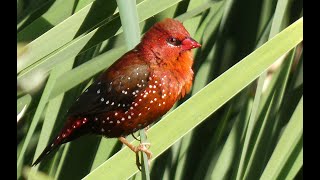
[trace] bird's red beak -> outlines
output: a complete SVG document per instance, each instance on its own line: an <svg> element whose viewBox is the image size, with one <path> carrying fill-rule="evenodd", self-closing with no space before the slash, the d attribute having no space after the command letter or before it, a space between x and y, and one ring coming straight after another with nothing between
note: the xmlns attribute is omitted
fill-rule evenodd
<svg viewBox="0 0 320 180"><path fill-rule="evenodd" d="M189 37L185 39L184 39L181 44L182 44L182 49L185 50L189 50L195 48L201 47L201 44L200 44L196 41L190 37Z"/></svg>

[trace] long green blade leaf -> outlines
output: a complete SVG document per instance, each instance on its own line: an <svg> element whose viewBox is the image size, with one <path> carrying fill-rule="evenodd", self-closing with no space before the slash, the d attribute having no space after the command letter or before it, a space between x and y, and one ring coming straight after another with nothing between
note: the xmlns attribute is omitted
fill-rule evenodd
<svg viewBox="0 0 320 180"><path fill-rule="evenodd" d="M291 154L295 147L299 142L299 141L302 137L303 133L303 99L302 97L296 109L284 131L266 167L261 177L262 180L273 179L277 179L282 171ZM302 146L302 144L299 145Z"/></svg>

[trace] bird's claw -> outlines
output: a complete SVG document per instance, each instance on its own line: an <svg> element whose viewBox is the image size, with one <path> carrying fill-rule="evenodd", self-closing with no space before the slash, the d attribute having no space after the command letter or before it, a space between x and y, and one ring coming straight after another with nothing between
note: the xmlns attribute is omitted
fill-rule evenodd
<svg viewBox="0 0 320 180"><path fill-rule="evenodd" d="M144 128L146 139L147 137L147 132L150 127L149 125ZM138 139L133 132L132 134L131 132L132 137L138 141L142 140L140 139Z"/></svg>
<svg viewBox="0 0 320 180"><path fill-rule="evenodd" d="M136 164L139 170L141 171L141 166L142 166L140 162L139 156L139 152L143 152L146 153L148 160L148 164L150 167L150 160L152 156L152 152L149 149L151 145L150 143L141 143L137 146L135 146L130 143L123 137L119 137L119 140L128 147L134 152L135 152L136 156Z"/></svg>
<svg viewBox="0 0 320 180"><path fill-rule="evenodd" d="M148 166L150 166L150 160L152 156L152 152L149 149L151 145L150 143L143 143L139 144L139 145L135 147L134 151L136 154L136 164L139 170L141 171L141 168L142 166L140 162L139 156L139 152L143 152L146 153L148 160Z"/></svg>
<svg viewBox="0 0 320 180"><path fill-rule="evenodd" d="M132 135L132 137L138 141L139 141L141 140L137 138L134 134L135 133L130 134Z"/></svg>

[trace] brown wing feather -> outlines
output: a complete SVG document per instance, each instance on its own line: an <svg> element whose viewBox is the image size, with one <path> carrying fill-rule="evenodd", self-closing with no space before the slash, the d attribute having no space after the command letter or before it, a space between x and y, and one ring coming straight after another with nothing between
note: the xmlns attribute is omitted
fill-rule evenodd
<svg viewBox="0 0 320 180"><path fill-rule="evenodd" d="M130 107L131 103L140 91L145 89L145 88L148 83L148 78L150 73L149 66L143 61L134 56L126 54L108 70L101 75L98 79L83 92L77 100L71 107L68 112L68 116L77 116L81 117L88 116L94 114L100 113L104 113L115 110L119 108L125 109ZM123 63L128 64L124 66Z"/></svg>

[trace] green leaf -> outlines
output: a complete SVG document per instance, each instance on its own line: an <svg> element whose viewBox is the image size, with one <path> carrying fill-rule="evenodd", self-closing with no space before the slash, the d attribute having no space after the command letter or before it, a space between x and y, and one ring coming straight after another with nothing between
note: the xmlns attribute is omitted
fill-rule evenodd
<svg viewBox="0 0 320 180"><path fill-rule="evenodd" d="M61 95L49 101L46 113L40 135L39 139L33 160L33 162L38 158L40 154L45 148L48 144L51 139L49 139L53 130L56 120L57 119L64 96L64 94L61 94ZM55 67L51 73L54 75L51 75L56 77L71 69L72 69L74 61L68 61L64 63L63 63L58 66ZM32 167L32 171L36 171L37 170L39 166L34 166L36 167Z"/></svg>
<svg viewBox="0 0 320 180"><path fill-rule="evenodd" d="M31 102L32 98L30 94L27 94L17 100L17 111L18 121L22 118L27 109Z"/></svg>
<svg viewBox="0 0 320 180"><path fill-rule="evenodd" d="M18 66L18 72L20 72L17 79L23 79L27 74L39 69L43 69L44 73L48 71L52 68L52 64L55 64L67 59L74 57L80 53L85 51L101 42L119 33L120 23L118 16L116 15L112 17L105 17L106 19L90 27L98 26L97 28L90 30L90 32L84 34L78 35L78 32L82 25L85 21L93 5L91 2L90 4L46 33L41 36L27 45L31 52L25 59L25 60L22 64ZM165 0L161 1L153 0L145 0L137 6L139 14L139 18L140 22L177 3L182 0ZM48 44L45 46L41 46L41 44ZM148 7L152 4L152 8ZM41 58L45 58L38 62Z"/></svg>
<svg viewBox="0 0 320 180"><path fill-rule="evenodd" d="M248 120L250 107L252 107L252 102L249 104L248 102L241 110L241 114L234 124L233 125L231 130L220 154L218 158L216 163L211 165L210 169L213 169L211 174L209 170L206 177L206 179L227 179L228 173L234 163L234 158L236 157L237 153L237 146L241 145L242 138L243 137L238 134L244 133L246 128L247 122Z"/></svg>
<svg viewBox="0 0 320 180"><path fill-rule="evenodd" d="M47 3L48 9L48 10L39 17L31 22L31 23L22 29L17 35L17 41L20 42L30 42L61 22L65 19L73 14L74 6L76 2L75 0L70 0L66 1L62 0L58 0L51 3Z"/></svg>
<svg viewBox="0 0 320 180"><path fill-rule="evenodd" d="M126 39L126 44L128 48L128 50L133 49L140 41L140 31L138 17L135 1L136 0L117 0L122 25L123 29ZM142 179L145 180L150 180L150 177L149 168L147 155L145 153L141 152L142 160L141 159L142 169ZM143 128L141 131L140 129L140 142L145 144L146 140L146 136Z"/></svg>
<svg viewBox="0 0 320 180"><path fill-rule="evenodd" d="M239 168L235 171L237 172L236 176L236 180L246 178L250 175L252 176L248 178L251 178L256 177L260 172L259 167L262 167L262 165L255 166L255 162L261 164L261 159L263 156L256 155L259 147L263 149L263 145L260 145L261 141L264 142L263 136L269 132L266 124L268 119L264 117L269 113L271 104L273 101L274 95L270 94L269 98L271 98L269 102L270 104L260 103L260 99L262 94L263 85L265 84L265 80L267 76L267 72L264 72L259 78L258 85L255 96L254 101L253 109L252 109L248 126L248 129L246 133L243 150L241 153L241 159L240 157ZM280 30L283 18L285 14L286 4L287 6L287 0L280 0L278 2L272 23L269 38L270 39L277 34ZM265 112L263 119L259 121L258 125L256 124L258 120L256 116L257 116L259 108L261 104L270 107L266 107ZM255 141L254 137L258 137L258 139L253 147L249 144ZM282 98L279 99L276 98L274 103L281 102ZM261 131L256 129L261 128Z"/></svg>
<svg viewBox="0 0 320 180"><path fill-rule="evenodd" d="M279 177L280 173L284 173L282 171L294 150L297 145L300 147L298 158L298 167L295 167L295 169L290 176L294 176L297 171L301 167L302 163L302 156L300 155L302 151L302 144L298 142L301 140L303 133L303 99L302 97L296 109L284 131L280 138L274 151L261 177L262 180L267 179L278 179L276 178L283 179ZM286 171L289 175L290 169Z"/></svg>
<svg viewBox="0 0 320 180"><path fill-rule="evenodd" d="M50 100L51 99L62 93L63 93L78 85L86 80L87 80L96 74L102 71L113 63L125 52L126 48L125 47L121 47L109 51L106 53L104 53L77 67L68 72L66 72L58 77L56 84L50 96Z"/></svg>
<svg viewBox="0 0 320 180"><path fill-rule="evenodd" d="M17 178L20 176L24 158L25 158L25 153L26 151L32 136L40 119L47 102L52 89L54 85L55 78L54 74L51 76L50 76L43 93L41 97L40 101L37 107L37 109L33 118L24 142L20 153L18 157L17 166Z"/></svg>

